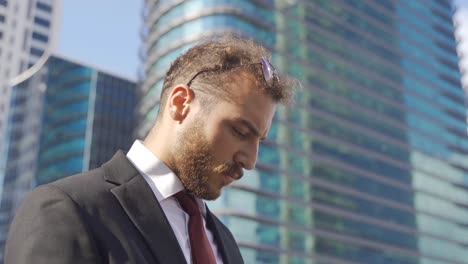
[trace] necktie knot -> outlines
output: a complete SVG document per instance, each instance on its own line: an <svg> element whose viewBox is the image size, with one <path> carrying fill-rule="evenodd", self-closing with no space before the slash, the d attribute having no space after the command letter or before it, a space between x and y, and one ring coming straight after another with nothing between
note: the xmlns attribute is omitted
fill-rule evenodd
<svg viewBox="0 0 468 264"><path fill-rule="evenodd" d="M174 196L178 201L181 206L185 212L191 216L193 216L197 214L200 214L200 209L197 202L195 201L194 197L188 194L183 191L176 193Z"/></svg>

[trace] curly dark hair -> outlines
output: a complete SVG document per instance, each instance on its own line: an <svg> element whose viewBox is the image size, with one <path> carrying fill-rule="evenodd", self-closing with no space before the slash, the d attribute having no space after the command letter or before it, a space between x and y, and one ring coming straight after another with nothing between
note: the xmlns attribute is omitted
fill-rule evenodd
<svg viewBox="0 0 468 264"><path fill-rule="evenodd" d="M285 75L278 75L273 84L268 86L265 82L260 64L260 58L263 57L270 59L270 54L265 48L252 40L233 35L229 35L221 38L206 40L197 44L176 59L172 64L166 75L160 98L160 109L158 115L158 119L165 106L171 89L176 85L181 84L186 84L196 73L209 69L217 69L207 71L200 74L194 79L190 86L194 90L202 92L200 99L208 103L220 100L230 100L231 96L229 86L229 78L235 73L239 71L244 71L254 75L256 82L256 86L263 90L268 95L277 103L290 103L294 94L295 84L294 80Z"/></svg>

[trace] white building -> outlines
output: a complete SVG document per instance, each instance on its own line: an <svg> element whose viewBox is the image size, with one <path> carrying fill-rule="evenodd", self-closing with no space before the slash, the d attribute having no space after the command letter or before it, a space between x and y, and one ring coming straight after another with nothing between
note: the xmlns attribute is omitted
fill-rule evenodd
<svg viewBox="0 0 468 264"><path fill-rule="evenodd" d="M10 105L15 86L27 82L40 82L38 72L56 47L58 39L58 29L61 6L61 0L0 0L0 198L0 264L3 259L3 249L9 223L12 217L11 212L15 204L14 193L8 196L6 192L11 191L13 179L9 179L6 175L6 162L10 145L8 133L9 129L13 127L20 128L19 131L33 128L40 118L31 118L30 113L37 104L40 108L40 91L30 92L25 98L36 103L28 103L28 109L18 109L22 107ZM26 147L32 151L39 146L37 140L28 143ZM22 117L26 115L30 117L18 122L8 117ZM15 114L11 112L14 108L21 113ZM21 157L26 160L29 157Z"/></svg>
<svg viewBox="0 0 468 264"><path fill-rule="evenodd" d="M46 58L55 47L58 39L58 21L60 10L60 0L0 0L0 151L0 163L3 158L5 149L5 132L7 121L8 111L10 102L11 88L15 82L19 82L21 77L34 70L34 65L41 61L45 61Z"/></svg>

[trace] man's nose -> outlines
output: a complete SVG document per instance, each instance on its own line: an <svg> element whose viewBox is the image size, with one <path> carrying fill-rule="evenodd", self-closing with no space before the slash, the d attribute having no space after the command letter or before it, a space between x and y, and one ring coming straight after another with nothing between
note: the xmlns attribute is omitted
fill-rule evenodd
<svg viewBox="0 0 468 264"><path fill-rule="evenodd" d="M256 163L258 155L259 142L258 144L258 142L254 144L250 144L246 146L236 154L235 161L239 164L245 169L247 170L251 170L255 168Z"/></svg>

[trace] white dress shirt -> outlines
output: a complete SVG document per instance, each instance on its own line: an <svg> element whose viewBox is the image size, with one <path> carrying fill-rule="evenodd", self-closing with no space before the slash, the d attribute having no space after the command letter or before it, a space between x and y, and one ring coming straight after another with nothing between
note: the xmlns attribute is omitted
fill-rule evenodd
<svg viewBox="0 0 468 264"><path fill-rule="evenodd" d="M133 144L126 156L137 169L147 182L151 188L170 224L188 264L192 264L190 244L188 229L189 216L182 208L176 199L172 196L180 191L185 190L178 177L158 158L149 150L145 147L141 141L137 140ZM222 264L222 258L217 248L212 232L206 226L206 210L205 205L202 199L195 198L201 210L203 217L203 223L205 227L205 231L215 257L218 264Z"/></svg>

